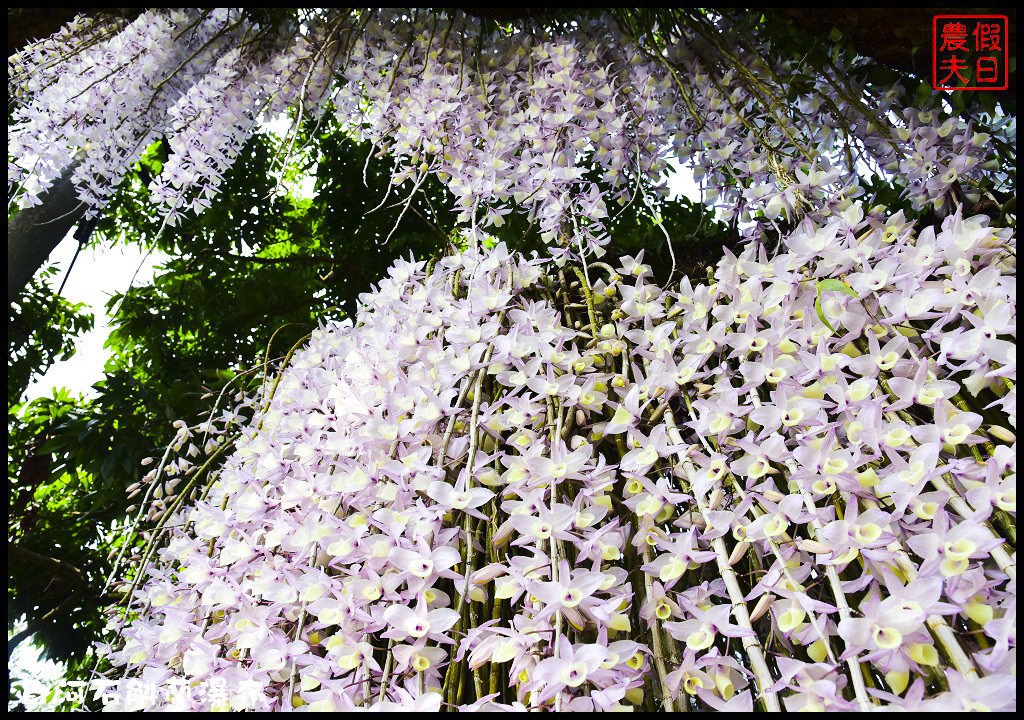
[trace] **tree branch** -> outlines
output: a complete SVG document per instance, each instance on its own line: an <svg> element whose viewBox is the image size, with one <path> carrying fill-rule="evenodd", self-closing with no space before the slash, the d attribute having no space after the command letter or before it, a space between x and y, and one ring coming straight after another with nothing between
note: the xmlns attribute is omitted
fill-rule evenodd
<svg viewBox="0 0 1024 720"><path fill-rule="evenodd" d="M49 568L55 572L72 575L84 584L88 584L88 578L82 570L68 562L40 554L13 544L8 544L8 560L10 565L11 560L19 560L28 562L38 566Z"/></svg>

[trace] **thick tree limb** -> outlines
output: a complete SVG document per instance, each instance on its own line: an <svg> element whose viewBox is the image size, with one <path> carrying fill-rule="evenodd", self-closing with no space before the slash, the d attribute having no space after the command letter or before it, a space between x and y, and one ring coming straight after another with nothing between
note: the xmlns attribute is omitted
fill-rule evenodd
<svg viewBox="0 0 1024 720"><path fill-rule="evenodd" d="M72 163L47 192L40 196L41 204L24 209L8 222L8 303L12 302L84 213L86 208L85 204L80 202L71 178L78 163Z"/></svg>

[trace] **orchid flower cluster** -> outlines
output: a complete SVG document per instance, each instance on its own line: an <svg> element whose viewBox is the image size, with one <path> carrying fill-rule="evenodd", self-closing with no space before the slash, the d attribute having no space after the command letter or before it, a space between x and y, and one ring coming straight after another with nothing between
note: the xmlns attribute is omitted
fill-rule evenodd
<svg viewBox="0 0 1024 720"><path fill-rule="evenodd" d="M203 211L216 194L226 171L257 126L260 114L274 115L302 101L312 110L326 100L322 47L315 32L304 34L246 24L242 10L223 9L146 10L128 25L114 16L107 25L78 18L52 38L29 46L8 59L9 93L18 101L9 135L9 192L16 182L19 207L41 203L40 195L68 168L89 217L104 205L129 170L161 136L167 136L171 157L151 186L153 198L173 226L184 210Z"/></svg>
<svg viewBox="0 0 1024 720"><path fill-rule="evenodd" d="M272 392L189 503L168 508L148 547L158 560L137 564L126 580L126 604L111 613L111 641L100 648L121 699L109 707L131 711L172 707L169 698L130 693L132 681L256 687L256 696L184 697L187 709L334 710L831 710L1004 710L1015 706L1015 236L982 216L948 215L939 227L917 231L902 215L853 203L823 224L806 217L774 258L757 242L723 258L706 284L684 279L675 290L658 287L641 255L618 264L563 265L510 253L503 244L426 262L399 261L362 302L355 326L325 325L286 363Z"/></svg>
<svg viewBox="0 0 1024 720"><path fill-rule="evenodd" d="M392 184L410 184L406 206L429 174L445 182L474 241L518 206L525 209L556 257L602 255L611 208L639 202L656 211L670 159L692 165L710 203L719 203L724 215L795 221L809 213L825 224L861 192L855 178L866 171L898 178L917 208L929 204L941 216L1006 180L990 151L1015 147L1015 122L983 130L944 111L934 97L930 108L901 108L902 87L874 95L862 80L865 60L836 50L826 71L805 89L799 81L804 69L796 61L777 59L770 39L727 19L685 12L663 48L628 26L627 15L584 19L560 33L493 28L461 12L379 11L356 13L314 12L302 22L260 29L241 10L150 10L129 25L94 26L79 18L54 38L32 45L8 61L16 107L9 149L9 186L22 206L39 202L39 195L81 153L73 175L81 197L94 213L154 140L166 134L172 153L150 189L172 225L186 210L201 212L217 193L223 175L262 116L293 108L299 117L317 117L331 102L341 122L397 161ZM70 36L82 38L76 53L66 51ZM597 177L613 191L603 195Z"/></svg>
<svg viewBox="0 0 1024 720"><path fill-rule="evenodd" d="M675 111L680 121L674 144L680 160L692 159L698 179L706 178L705 201L719 204L727 219L738 213L744 222L757 215L769 221L782 217L792 220L808 213L825 220L862 193L857 178L871 173L886 180L896 177L916 209L931 208L941 216L951 212L961 197L976 203L982 196L982 182L987 176L1002 186L1006 179L990 156L995 132L999 144L1015 145L1015 120L991 126L989 133L944 111L935 96L921 107L903 107L897 103L906 90L897 83L883 93L874 91L861 79L868 69L864 58L835 47L824 71L807 75L807 68L773 50L771 38L747 38L738 28L716 27L706 20L694 19L701 33L688 43L676 43L668 52L680 78L691 77L695 80L683 99L690 112L680 112L677 98ZM788 99L786 93L799 76L811 79L811 89Z"/></svg>

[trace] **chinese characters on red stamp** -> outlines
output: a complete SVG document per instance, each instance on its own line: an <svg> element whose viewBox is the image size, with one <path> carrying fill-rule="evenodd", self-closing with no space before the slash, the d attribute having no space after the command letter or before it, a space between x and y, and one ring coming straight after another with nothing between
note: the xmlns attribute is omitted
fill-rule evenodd
<svg viewBox="0 0 1024 720"><path fill-rule="evenodd" d="M1002 15L936 15L933 19L933 87L939 90L1005 90L1008 86L1008 18Z"/></svg>

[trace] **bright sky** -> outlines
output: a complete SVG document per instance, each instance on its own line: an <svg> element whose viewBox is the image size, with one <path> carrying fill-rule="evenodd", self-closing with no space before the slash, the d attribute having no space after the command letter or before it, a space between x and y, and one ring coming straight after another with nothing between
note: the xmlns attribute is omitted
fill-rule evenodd
<svg viewBox="0 0 1024 720"><path fill-rule="evenodd" d="M91 385L101 379L107 354L102 348L111 330L104 306L112 294L126 292L137 269L134 285L142 286L152 282L156 266L168 258L156 249L146 258L146 252L134 245L122 246L113 249L105 248L83 250L75 262L62 294L70 302L84 302L95 314L95 328L76 339L76 353L69 360L57 362L26 391L28 399L51 396L54 388L66 387L76 394L94 395ZM58 278L62 280L77 247L71 230L49 258L61 269Z"/></svg>
<svg viewBox="0 0 1024 720"><path fill-rule="evenodd" d="M25 692L17 700L24 704L26 711L39 711L47 708L45 699L50 689L64 673L64 667L53 662L40 660L38 650L27 641L23 641L10 657L11 682L19 682ZM15 631L23 631L26 622L21 621L15 625ZM9 703L9 709L16 706L17 702Z"/></svg>
<svg viewBox="0 0 1024 720"><path fill-rule="evenodd" d="M75 395L82 393L88 397L96 395L91 386L101 379L108 353L102 348L110 333L109 318L106 314L106 303L112 294L123 294L131 284L133 275L138 271L134 281L135 287L150 284L158 268L168 257L157 249L146 257L146 252L135 245L121 245L115 249L103 248L82 251L75 263L62 294L70 302L85 302L95 315L95 329L79 337L76 343L77 351L69 360L56 362L37 382L30 385L26 394L28 399L51 396L55 388L66 387ZM77 246L72 229L51 255L50 260L58 264L60 270L59 279L63 278ZM291 192L301 197L312 197L314 177L310 175L294 185L288 185ZM288 118L282 116L263 125L264 130L282 136L289 130Z"/></svg>

